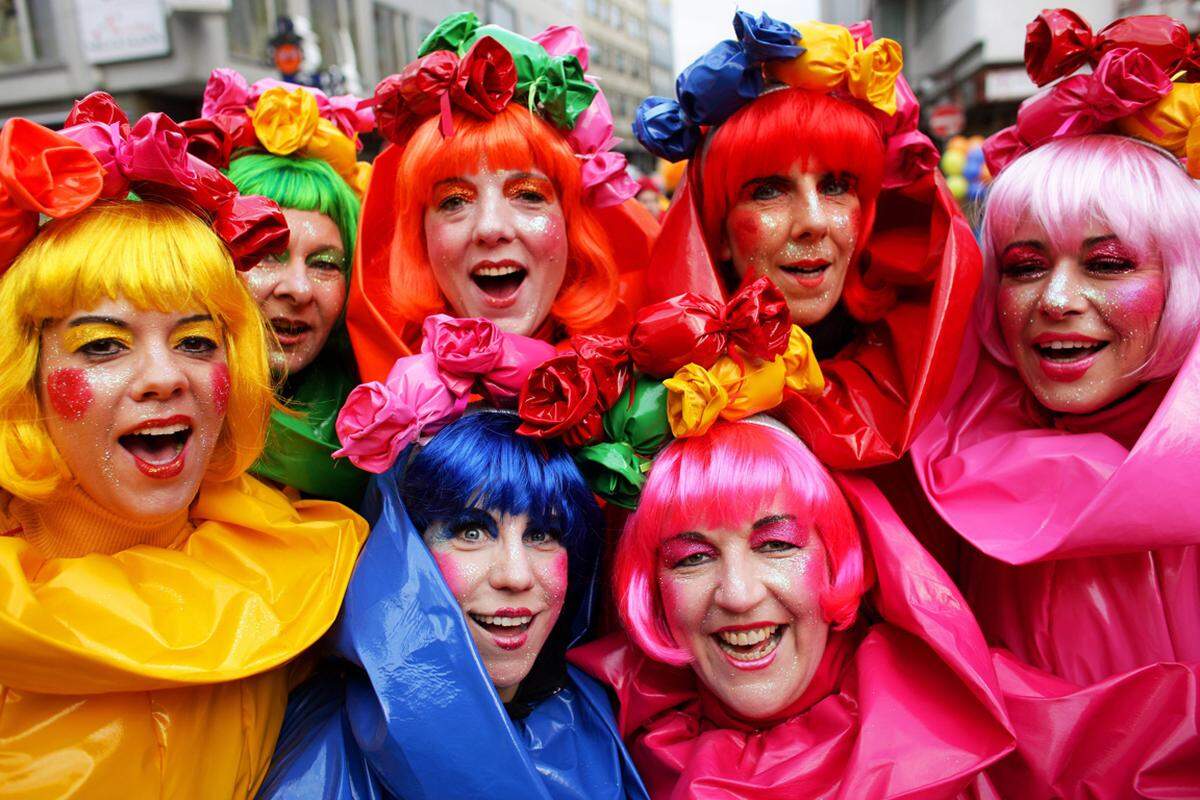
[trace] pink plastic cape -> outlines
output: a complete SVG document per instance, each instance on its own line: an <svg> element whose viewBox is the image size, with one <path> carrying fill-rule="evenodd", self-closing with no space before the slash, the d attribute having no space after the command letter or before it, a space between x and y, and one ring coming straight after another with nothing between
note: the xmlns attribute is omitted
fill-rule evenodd
<svg viewBox="0 0 1200 800"><path fill-rule="evenodd" d="M968 543L958 564L959 579L989 641L998 647L994 661L1018 737L1018 752L988 774L1005 797L1184 797L1200 793L1200 711L1197 682L1200 659L1200 506L1196 505L1200 457L1200 344L1195 347L1173 382L1147 385L1126 402L1086 419L1055 419L1035 406L1015 371L992 360L972 336L951 388L950 399L912 446L913 465L933 507Z"/></svg>
<svg viewBox="0 0 1200 800"><path fill-rule="evenodd" d="M914 539L872 483L858 476L838 478L858 518L877 577L869 601L882 620L869 626L828 693L785 721L760 729L734 724L697 685L692 671L650 661L620 633L572 651L570 659L611 686L619 699L618 724L652 796L656 798L942 798L959 796L973 784L978 773L1011 751L1012 741L987 648L978 627L950 579Z"/></svg>

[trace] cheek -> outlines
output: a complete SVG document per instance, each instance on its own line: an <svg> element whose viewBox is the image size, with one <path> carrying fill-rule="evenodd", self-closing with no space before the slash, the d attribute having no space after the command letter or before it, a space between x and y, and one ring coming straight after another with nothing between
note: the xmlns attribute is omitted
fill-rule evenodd
<svg viewBox="0 0 1200 800"><path fill-rule="evenodd" d="M694 575L684 578L664 570L659 573L659 587L663 608L663 612L670 630L679 634L691 634L699 629L708 610L709 604L707 600L712 588L702 576Z"/></svg>
<svg viewBox="0 0 1200 800"><path fill-rule="evenodd" d="M997 314L1002 334L1010 349L1017 343L1020 334L1029 320L1031 307L1037 300L1037 290L1027 285L1006 286L1002 284L997 292Z"/></svg>
<svg viewBox="0 0 1200 800"><path fill-rule="evenodd" d="M831 208L828 213L831 237L843 254L848 255L853 252L857 242L859 229L861 224L861 207L856 203L846 205L841 205Z"/></svg>
<svg viewBox="0 0 1200 800"><path fill-rule="evenodd" d="M1097 302L1108 324L1124 338L1132 340L1149 339L1156 331L1161 318L1165 301L1165 294L1161 278L1125 282L1098 293Z"/></svg>
<svg viewBox="0 0 1200 800"><path fill-rule="evenodd" d="M244 273L239 273L248 290L257 303L262 304L270 297L275 284L275 271L261 266L257 266Z"/></svg>
<svg viewBox="0 0 1200 800"><path fill-rule="evenodd" d="M81 419L93 402L93 393L84 371L77 368L60 368L52 372L46 379L46 393L55 412L63 419L69 421L77 421Z"/></svg>
<svg viewBox="0 0 1200 800"><path fill-rule="evenodd" d="M433 552L433 556L446 583L451 592L460 602L469 594L472 582L469 568L452 554Z"/></svg>
<svg viewBox="0 0 1200 800"><path fill-rule="evenodd" d="M820 617L820 600L828 584L828 578L822 556L820 561L815 557L800 557L788 559L779 566L767 580L776 587L789 610L799 619Z"/></svg>
<svg viewBox="0 0 1200 800"><path fill-rule="evenodd" d="M224 415L227 411L231 387L228 366L222 362L213 366L211 381L211 389L214 407L218 415Z"/></svg>
<svg viewBox="0 0 1200 800"><path fill-rule="evenodd" d="M436 272L444 272L457 265L464 253L464 232L466 226L461 222L452 222L443 220L432 214L426 216L425 227L427 255L431 266Z"/></svg>
<svg viewBox="0 0 1200 800"><path fill-rule="evenodd" d="M568 586L568 555L565 549L557 552L540 562L536 568L538 582L547 596L549 604L554 607L561 607L566 595Z"/></svg>
<svg viewBox="0 0 1200 800"><path fill-rule="evenodd" d="M517 226L521 236L531 254L538 263L544 266L548 266L561 264L565 266L568 248L565 232L565 221L560 213L544 213L518 219Z"/></svg>
<svg viewBox="0 0 1200 800"><path fill-rule="evenodd" d="M776 249L781 239L785 238L789 226L786 213L780 211L741 209L735 209L730 215L727 228L733 253L742 258L751 258Z"/></svg>
<svg viewBox="0 0 1200 800"><path fill-rule="evenodd" d="M340 279L328 280L319 285L314 287L314 297L322 322L327 326L331 327L341 314L344 306L347 292L344 278Z"/></svg>

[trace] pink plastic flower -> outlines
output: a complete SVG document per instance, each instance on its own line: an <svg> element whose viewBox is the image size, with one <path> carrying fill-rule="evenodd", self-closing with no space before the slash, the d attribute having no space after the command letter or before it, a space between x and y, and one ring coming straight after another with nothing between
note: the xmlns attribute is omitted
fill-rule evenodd
<svg viewBox="0 0 1200 800"><path fill-rule="evenodd" d="M224 113L244 112L249 102L249 88L244 77L236 70L225 68L219 68L212 71L204 91L201 116L207 118Z"/></svg>
<svg viewBox="0 0 1200 800"><path fill-rule="evenodd" d="M375 473L382 473L392 466L400 452L416 438L415 417L412 410L384 384L372 382L354 387L338 415L335 426L343 447L334 453L333 457L348 457L358 468Z"/></svg>

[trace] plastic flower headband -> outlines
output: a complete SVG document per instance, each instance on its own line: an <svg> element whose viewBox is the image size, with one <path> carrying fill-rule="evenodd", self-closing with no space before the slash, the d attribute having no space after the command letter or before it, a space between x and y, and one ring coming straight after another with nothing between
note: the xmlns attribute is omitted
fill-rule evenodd
<svg viewBox="0 0 1200 800"><path fill-rule="evenodd" d="M815 397L824 389L824 380L808 337L799 326L792 325L784 297L768 279L759 279L739 291L727 305L689 293L643 308L626 340L599 336L575 336L570 350L534 368L520 394L518 412L523 420L518 432L535 437L561 436L568 445L578 448L574 457L595 492L618 506L634 508L653 458L673 438L704 435L717 419L740 420L778 406L789 391Z"/></svg>
<svg viewBox="0 0 1200 800"><path fill-rule="evenodd" d="M447 17L433 30L418 49L418 58L399 74L383 79L366 105L374 106L381 135L402 147L417 127L430 117L440 116L442 136L453 136L452 107L485 119L495 116L510 103L518 101L559 129L581 162L584 201L596 207L614 206L636 195L638 187L626 173L626 158L612 149L617 144L611 111L598 85L584 73L588 65L588 45L575 26L553 26L529 39L495 25L482 26L473 12L464 12Z"/></svg>
<svg viewBox="0 0 1200 800"><path fill-rule="evenodd" d="M189 135L191 152L219 169L227 168L234 151L240 148L261 148L276 155L315 158L327 161L361 198L368 184L371 164L356 161L362 145L358 135L375 129L375 119L372 108L362 106L362 100L352 95L328 96L319 89L267 78L250 85L235 69L219 68L211 73L204 93L201 117L181 125Z"/></svg>
<svg viewBox="0 0 1200 800"><path fill-rule="evenodd" d="M422 442L464 414L474 394L497 407L513 404L525 379L533 368L555 354L555 347L541 340L503 332L492 322L484 318L458 319L442 314L428 316L423 327L424 340L420 354L398 359L384 382L375 381L359 385L351 391L336 420L336 430L343 447L332 455L336 458L345 457L365 472L382 473L391 467L404 449L415 442Z"/></svg>
<svg viewBox="0 0 1200 800"><path fill-rule="evenodd" d="M1200 90L1194 82L1200 75L1200 44L1191 40L1184 24L1164 15L1132 16L1115 21L1096 34L1076 13L1066 9L1044 10L1026 28L1025 63L1031 79L1039 86L1069 76L1024 102L1019 109L1016 123L987 139L983 152L993 175L1026 152L1055 139L1107 132L1123 133L1161 147L1187 161L1190 175L1200 178L1200 127L1194 136L1191 132L1200 122ZM1092 73L1071 75L1083 66L1092 66Z"/></svg>
<svg viewBox="0 0 1200 800"><path fill-rule="evenodd" d="M266 256L284 250L288 240L287 223L275 202L260 196L240 196L235 186L217 169L187 152L187 138L182 128L162 113L147 114L131 127L127 117L108 93L96 92L76 102L66 121L66 127L58 134L21 117L8 120L0 134L0 271L7 268L38 231L39 215L60 219L78 214L98 200L126 198L129 194L176 204L201 217L225 243L238 270L249 269Z"/></svg>

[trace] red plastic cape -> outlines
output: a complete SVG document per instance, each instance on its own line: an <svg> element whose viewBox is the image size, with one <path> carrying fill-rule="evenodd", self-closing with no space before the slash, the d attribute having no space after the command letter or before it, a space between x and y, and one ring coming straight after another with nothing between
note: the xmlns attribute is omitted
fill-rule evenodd
<svg viewBox="0 0 1200 800"><path fill-rule="evenodd" d="M391 304L391 299L405 288L393 285L390 262L396 235L396 172L403 149L389 144L374 161L372 179L364 199L353 273L347 301L347 325L362 381L383 380L397 358L413 354L420 346L420 325L403 325ZM643 273L658 232L658 224L640 204L631 199L617 206L591 210L608 234L620 277L620 305L598 330L587 332L625 335L631 323L631 312L643 303ZM552 325L546 325L541 336L558 343Z"/></svg>
<svg viewBox="0 0 1200 800"><path fill-rule="evenodd" d="M1017 374L985 354L973 335L947 402L912 446L912 462L932 505L965 542L956 569L988 641L998 647L994 659L1005 701L1018 735L1018 752L988 773L1003 797L1192 797L1200 795L1200 512L1196 492L1200 463L1200 432L1195 423L1200 389L1200 344L1195 347L1174 380L1148 384L1122 403L1087 417L1054 418L1035 404Z"/></svg>
<svg viewBox="0 0 1200 800"><path fill-rule="evenodd" d="M736 719L698 686L691 669L671 667L648 659L620 633L570 652L572 661L611 686L619 701L618 724L652 798L731 798L941 798L957 796L973 784L978 773L1011 751L1012 740L986 644L972 616L948 577L908 532L874 485L859 476L841 476L839 480L859 520L878 581L868 600L882 620L866 629L833 635L817 676L788 719L755 727Z"/></svg>
<svg viewBox="0 0 1200 800"><path fill-rule="evenodd" d="M904 186L883 191L878 201L875 226L861 256L869 283L896 285L900 301L877 323L863 326L854 341L835 356L821 362L827 388L820 399L789 398L778 414L826 465L840 469L852 469L892 462L904 455L921 421L937 410L953 374L981 271L981 259L969 226L936 170ZM704 239L694 187L697 183L695 160L666 215L646 276L647 301L656 302L687 291L728 300L730 287L724 287Z"/></svg>

